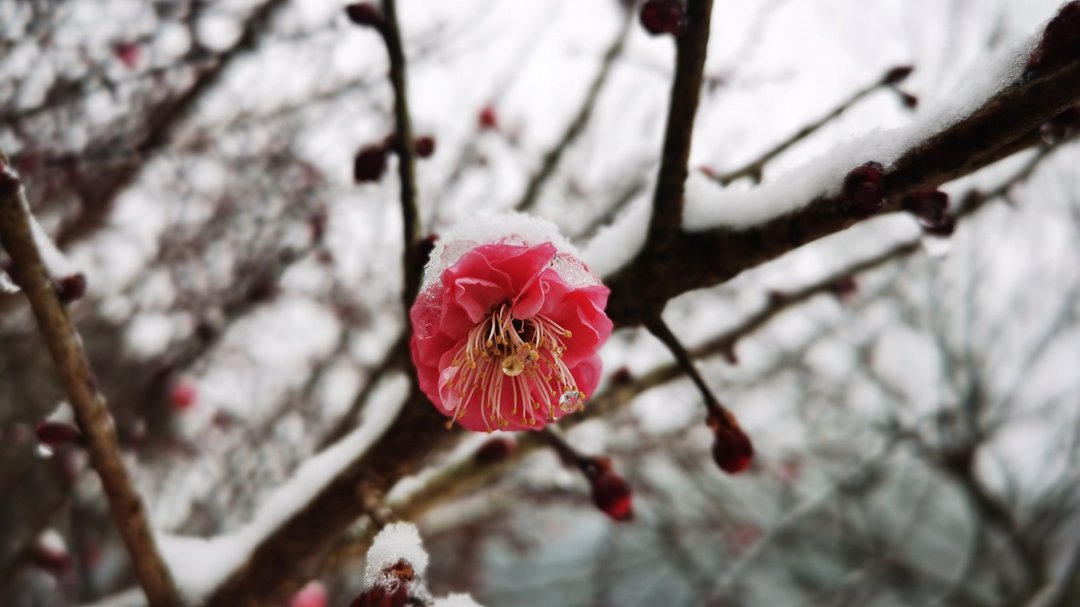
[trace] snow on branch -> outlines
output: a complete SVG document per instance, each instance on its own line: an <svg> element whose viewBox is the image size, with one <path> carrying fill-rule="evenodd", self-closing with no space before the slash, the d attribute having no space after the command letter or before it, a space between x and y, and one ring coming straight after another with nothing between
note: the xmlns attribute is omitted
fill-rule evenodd
<svg viewBox="0 0 1080 607"><path fill-rule="evenodd" d="M252 554L265 539L305 506L348 466L362 456L386 431L399 412L406 396L409 382L400 374L386 381L376 392L360 426L336 444L306 461L287 482L273 491L264 501L251 521L241 529L229 534L209 539L164 535L159 537L161 550L172 571L178 587L185 596L192 600L198 600L211 592L250 559Z"/></svg>
<svg viewBox="0 0 1080 607"><path fill-rule="evenodd" d="M881 164L888 173L902 156L971 115L995 94L1017 83L1024 73L1024 62L1037 40L1030 40L1019 48L991 55L962 79L963 86L955 94L948 96L948 102L923 114L923 118L905 127L868 133L844 144L834 146L827 153L804 165L752 188L733 186L722 188L717 182L701 172L692 173L686 182L683 230L702 231L719 228L744 229L765 223L794 211L820 198L839 196L846 174L869 160Z"/></svg>
<svg viewBox="0 0 1080 607"><path fill-rule="evenodd" d="M909 194L956 179L1041 142L1039 127L1080 102L1080 56L1069 56L1044 70L1034 71L1026 53L1003 63L955 103L934 113L932 118L901 131L874 135L839 149L808 167L752 191L728 191L694 177L687 185L687 220L683 231L667 235L651 233L639 251L624 246L619 249L621 260L606 260L605 268L622 266L607 282L613 291L607 312L617 325L636 325L656 316L669 299L683 293L721 283L744 270L776 258L796 248L879 214L901 211ZM639 233L640 217L629 217L622 223L630 236ZM603 237L611 239L620 228L613 228Z"/></svg>

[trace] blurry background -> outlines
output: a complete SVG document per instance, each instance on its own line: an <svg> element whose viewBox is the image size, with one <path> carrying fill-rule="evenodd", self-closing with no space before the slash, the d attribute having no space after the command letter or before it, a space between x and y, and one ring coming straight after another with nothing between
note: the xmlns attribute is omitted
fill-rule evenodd
<svg viewBox="0 0 1080 607"><path fill-rule="evenodd" d="M484 605L1067 605L1080 594L1080 305L1080 148L1067 144L1021 154L946 188L955 203L974 190L995 195L948 238L922 237L909 216L876 218L742 275L723 286L674 299L664 316L689 347L706 346L700 364L714 390L739 415L759 454L750 472L725 477L711 460L700 397L687 380L649 375L672 359L644 330L619 330L603 350L608 377L597 396L610 413L569 430L568 441L587 453L606 453L634 487L635 522L615 524L590 504L586 482L547 452L533 454L459 498L428 509L418 522L432 556L431 588L469 592ZM391 374L387 357L400 333L400 221L394 165L377 183L353 183L352 155L392 133L392 101L385 50L377 34L348 22L338 1L56 1L0 0L0 144L22 173L36 217L65 253L50 264L57 276L85 273L89 292L71 307L157 529L208 537L237 528L302 461L354 424L375 383ZM550 219L579 244L650 192L659 154L674 52L671 38L649 36L620 0L402 0L414 132L434 138L435 152L418 164L424 233L434 233L481 210L522 208ZM751 0L717 3L691 165L721 173L741 166L900 64L916 67L901 87L916 103L882 87L765 168L768 182L859 133L904 125L959 94L986 57L1021 46L1062 3L1053 0ZM22 295L0 292L0 604L30 607L91 603L135 584L93 474L77 448L39 449L32 430L44 418L65 419L63 396ZM735 344L736 366L708 342L806 285L820 285ZM344 557L319 577L342 606L362 585L358 561ZM849 269L896 246L897 252L864 272ZM567 143L563 133L581 115L583 128ZM556 148L562 152L549 174L539 169Z"/></svg>

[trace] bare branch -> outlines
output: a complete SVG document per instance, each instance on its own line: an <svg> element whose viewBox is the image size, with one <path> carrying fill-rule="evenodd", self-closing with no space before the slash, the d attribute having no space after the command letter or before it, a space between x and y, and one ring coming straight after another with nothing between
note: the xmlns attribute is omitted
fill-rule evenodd
<svg viewBox="0 0 1080 607"><path fill-rule="evenodd" d="M151 532L142 500L135 490L122 461L113 422L82 347L81 340L66 309L57 296L51 279L42 261L30 227L29 209L21 182L7 165L7 158L0 152L0 240L13 261L12 277L29 299L41 334L50 352L84 437L91 464L99 475L115 522L128 550L138 577L152 607L178 607L181 603L169 571L162 560Z"/></svg>
<svg viewBox="0 0 1080 607"><path fill-rule="evenodd" d="M544 185L552 176L562 157L583 132L591 117L596 105L599 95L607 81L617 59L622 53L634 20L632 11L626 9L622 24L615 40L604 55L601 66L591 84L580 108L557 143L544 155L539 168L530 179L521 200L516 204L515 208L522 211L529 211L535 206Z"/></svg>
<svg viewBox="0 0 1080 607"><path fill-rule="evenodd" d="M666 237L677 233L681 230L684 185L687 175L687 168L695 118L699 101L712 15L712 0L688 0L686 7L687 30L678 38L674 80L671 88L669 109L658 179L653 200L653 214L649 230L651 244L660 245L667 241Z"/></svg>

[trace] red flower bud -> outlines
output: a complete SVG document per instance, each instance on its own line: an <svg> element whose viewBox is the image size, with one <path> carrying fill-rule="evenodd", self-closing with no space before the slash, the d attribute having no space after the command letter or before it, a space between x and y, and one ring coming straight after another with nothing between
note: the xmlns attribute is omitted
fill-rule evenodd
<svg viewBox="0 0 1080 607"><path fill-rule="evenodd" d="M436 142L434 136L426 135L417 138L414 143L417 156L421 158L427 158L433 155L436 147Z"/></svg>
<svg viewBox="0 0 1080 607"><path fill-rule="evenodd" d="M168 396L169 401L173 408L178 411L185 411L194 405L197 400L197 390L195 385L191 382L185 379L181 379L176 381L170 386Z"/></svg>
<svg viewBox="0 0 1080 607"><path fill-rule="evenodd" d="M485 105L480 111L477 118L478 126L481 130L498 130L498 119L497 114L493 106L489 105Z"/></svg>
<svg viewBox="0 0 1080 607"><path fill-rule="evenodd" d="M85 294L87 289L87 282L84 274L80 273L76 273L62 278L56 281L55 285L55 289L57 296L63 303L67 304L82 298Z"/></svg>
<svg viewBox="0 0 1080 607"><path fill-rule="evenodd" d="M916 109L920 99L916 96L906 92L897 90L897 94L900 96L901 102L905 108L912 110Z"/></svg>
<svg viewBox="0 0 1080 607"><path fill-rule="evenodd" d="M910 65L905 65L903 66L898 66L891 69L887 72L883 79L884 82L890 85L894 85L898 84L907 78L913 71L914 67Z"/></svg>
<svg viewBox="0 0 1080 607"><path fill-rule="evenodd" d="M379 180L385 172L387 164L387 149L382 145L369 145L362 148L357 154L354 159L354 179L357 183L372 182Z"/></svg>
<svg viewBox="0 0 1080 607"><path fill-rule="evenodd" d="M474 455L474 462L480 465L489 465L499 463L508 459L514 452L516 445L511 439L499 437L490 439L481 445Z"/></svg>
<svg viewBox="0 0 1080 607"><path fill-rule="evenodd" d="M874 215L884 207L885 201L881 183L885 167L875 162L868 162L848 172L843 182L841 194L841 211L856 217L863 218Z"/></svg>
<svg viewBox="0 0 1080 607"><path fill-rule="evenodd" d="M669 34L680 36L685 32L687 25L684 6L681 0L647 0L642 6L639 16L642 26L650 33L654 35Z"/></svg>
<svg viewBox="0 0 1080 607"><path fill-rule="evenodd" d="M411 597L407 585L394 582L389 584L379 584L363 592L352 600L349 607L405 607L410 604Z"/></svg>
<svg viewBox="0 0 1080 607"><path fill-rule="evenodd" d="M72 559L70 553L65 549L39 544L34 547L31 557L33 564L37 567L55 575L61 574L68 570L72 564Z"/></svg>
<svg viewBox="0 0 1080 607"><path fill-rule="evenodd" d="M855 278L850 275L845 275L838 278L829 284L829 290L838 298L843 301L850 299L854 295L857 290L857 283Z"/></svg>
<svg viewBox="0 0 1080 607"><path fill-rule="evenodd" d="M44 421L37 425L35 431L38 442L52 449L69 444L78 443L82 437L80 430L72 424L52 421Z"/></svg>
<svg viewBox="0 0 1080 607"><path fill-rule="evenodd" d="M748 436L742 430L733 416L725 411L726 416L723 420L712 418L708 422L715 434L715 439L712 449L713 458L721 469L730 474L735 474L747 469L752 462L754 454L754 449Z"/></svg>
<svg viewBox="0 0 1080 607"><path fill-rule="evenodd" d="M371 3L363 2L348 4L345 8L347 17L354 23L358 25L370 27L377 27L382 25L384 21L384 17L380 9Z"/></svg>
<svg viewBox="0 0 1080 607"><path fill-rule="evenodd" d="M600 468L599 473L590 478L592 493L592 499L596 507L613 519L620 522L633 520L632 495L632 489L628 482L610 469L610 463L600 457L595 459Z"/></svg>
<svg viewBox="0 0 1080 607"><path fill-rule="evenodd" d="M135 68L140 58L140 50L138 45L132 42L126 41L113 44L113 53L127 69L131 69Z"/></svg>
<svg viewBox="0 0 1080 607"><path fill-rule="evenodd" d="M1029 58L1026 71L1033 74L1051 70L1080 57L1080 0L1074 0L1061 7L1057 15L1047 24L1040 42Z"/></svg>

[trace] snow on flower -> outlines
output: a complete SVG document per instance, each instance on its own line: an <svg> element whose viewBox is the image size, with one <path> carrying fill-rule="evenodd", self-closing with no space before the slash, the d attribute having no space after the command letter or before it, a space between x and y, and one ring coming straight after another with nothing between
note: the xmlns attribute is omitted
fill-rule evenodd
<svg viewBox="0 0 1080 607"><path fill-rule="evenodd" d="M486 244L467 238L448 237L434 250L423 289L410 312L413 328L411 349L421 388L440 411L467 429L478 431L539 429L571 412L580 410L599 382L601 362L596 352L613 330L604 310L609 292L546 222L506 215L495 222L512 235L495 239L481 228Z"/></svg>

